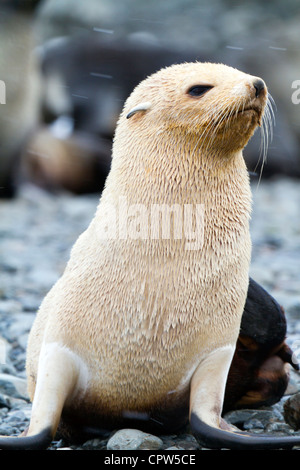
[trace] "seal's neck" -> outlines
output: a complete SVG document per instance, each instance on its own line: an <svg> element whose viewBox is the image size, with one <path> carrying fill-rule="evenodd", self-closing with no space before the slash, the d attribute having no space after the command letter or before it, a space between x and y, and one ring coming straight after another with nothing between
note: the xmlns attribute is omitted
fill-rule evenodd
<svg viewBox="0 0 300 470"><path fill-rule="evenodd" d="M216 200L220 198L220 194L235 197L248 191L249 183L247 170L241 151L225 154L213 148L204 150L199 143L199 136L187 135L184 139L175 133L160 132L154 137L145 135L139 136L139 140L125 142L121 145L114 145L114 154L111 171L107 181L106 189L112 197L126 196L130 203L141 203L145 204L158 203L172 204L177 203L199 203L214 204Z"/></svg>
<svg viewBox="0 0 300 470"><path fill-rule="evenodd" d="M201 231L204 226L207 234L202 252L210 253L212 248L216 251L217 261L239 235L248 232L249 219L251 210L251 195L248 175L241 151L225 158L217 154L201 152L199 148L193 147L187 139L178 143L163 138L159 141L155 140L143 142L143 147L127 142L127 147L116 145L111 169L100 202L96 216L99 221L103 220L101 208L107 205L119 218L119 227L124 214L130 214L134 226L146 227L144 238L151 241L143 246L147 253L164 250L166 256L178 254L182 257L182 248L186 254L185 243L191 241L190 233L184 237L177 236L164 239L163 245L157 242L157 231L160 226L161 214L164 221L170 221L170 217L174 217L174 229L185 227L196 235L196 246L202 239ZM151 236L149 238L148 227L150 217ZM124 227L131 223L127 217ZM155 236L151 237L154 230Z"/></svg>

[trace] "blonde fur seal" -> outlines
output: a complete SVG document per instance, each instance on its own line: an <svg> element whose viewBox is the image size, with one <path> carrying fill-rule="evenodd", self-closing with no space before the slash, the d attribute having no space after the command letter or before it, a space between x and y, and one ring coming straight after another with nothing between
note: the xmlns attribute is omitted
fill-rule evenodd
<svg viewBox="0 0 300 470"><path fill-rule="evenodd" d="M294 445L298 441L292 438L278 439L245 435L233 432L221 417L224 390L237 339L247 292L251 245L249 233L251 198L248 175L241 151L261 121L267 98L267 91L263 81L221 64L194 63L177 65L161 70L141 83L127 100L117 126L113 148L112 166L94 218L88 228L75 243L65 272L43 301L32 329L28 343L27 366L29 393L33 401L31 422L26 437L0 439L0 446L36 447L53 439L61 418L73 427L114 427L125 424L127 417L145 418L140 424L149 425L180 424L180 412L189 416L193 432L200 442L210 447L277 447ZM154 237L151 225L145 230L145 218L139 218L136 211L149 213L156 206L202 207L204 211L204 236L199 247L191 248L186 231L179 237L174 224L169 237ZM128 209L127 226L122 219L124 206ZM129 223L141 226L129 232Z"/></svg>

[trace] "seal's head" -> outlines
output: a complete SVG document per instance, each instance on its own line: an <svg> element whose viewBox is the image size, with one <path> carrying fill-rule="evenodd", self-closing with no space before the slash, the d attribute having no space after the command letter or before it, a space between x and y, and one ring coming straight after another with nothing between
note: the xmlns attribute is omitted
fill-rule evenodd
<svg viewBox="0 0 300 470"><path fill-rule="evenodd" d="M168 132L184 134L188 137L196 136L198 142L202 149L208 149L214 153L234 153L245 146L257 127L261 125L262 119L268 96L266 85L263 80L222 64L200 63L196 62L176 65L163 69L143 81L135 90L127 101L122 118L127 117L130 121L130 127L134 129L133 121L140 124L144 127L150 127L158 132Z"/></svg>

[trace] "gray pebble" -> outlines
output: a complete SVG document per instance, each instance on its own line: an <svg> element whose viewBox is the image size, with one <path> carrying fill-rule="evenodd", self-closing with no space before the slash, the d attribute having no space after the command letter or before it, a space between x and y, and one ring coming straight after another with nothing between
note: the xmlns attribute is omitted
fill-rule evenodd
<svg viewBox="0 0 300 470"><path fill-rule="evenodd" d="M27 382L25 379L11 375L7 374L0 374L0 391L5 394L15 398L28 399L27 388Z"/></svg>
<svg viewBox="0 0 300 470"><path fill-rule="evenodd" d="M284 404L284 417L287 423L295 430L299 430L300 428L300 393L297 393L289 398Z"/></svg>
<svg viewBox="0 0 300 470"><path fill-rule="evenodd" d="M163 442L161 439L153 435L134 429L123 429L116 432L109 440L107 444L107 450L157 450L162 448Z"/></svg>
<svg viewBox="0 0 300 470"><path fill-rule="evenodd" d="M179 446L181 445L173 445L175 446L168 447L164 450L173 450L171 451L176 450L186 450L182 447Z"/></svg>
<svg viewBox="0 0 300 470"><path fill-rule="evenodd" d="M27 418L24 412L20 410L16 410L18 411L13 412L8 416L7 421L10 425L17 425L26 421L27 419Z"/></svg>
<svg viewBox="0 0 300 470"><path fill-rule="evenodd" d="M15 434L15 430L14 427L6 423L1 423L0 426L0 435L7 436L11 436Z"/></svg>
<svg viewBox="0 0 300 470"><path fill-rule="evenodd" d="M91 450L106 449L107 441L108 440L98 439L100 438L96 438L85 442L82 446L82 449L87 450Z"/></svg>
<svg viewBox="0 0 300 470"><path fill-rule="evenodd" d="M264 424L258 419L254 418L249 420L244 423L244 429L247 430L260 429L264 429Z"/></svg>
<svg viewBox="0 0 300 470"><path fill-rule="evenodd" d="M0 408L7 407L9 406L9 401L7 397L1 393L0 394Z"/></svg>

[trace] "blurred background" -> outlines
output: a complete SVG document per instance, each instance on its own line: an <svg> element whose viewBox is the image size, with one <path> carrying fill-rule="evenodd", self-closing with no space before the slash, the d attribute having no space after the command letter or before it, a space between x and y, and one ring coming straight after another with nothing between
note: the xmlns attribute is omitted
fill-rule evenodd
<svg viewBox="0 0 300 470"><path fill-rule="evenodd" d="M246 0L240 2L226 0L0 0L0 330L0 342L6 354L0 353L0 434L17 434L26 428L30 413L26 388L25 362L28 334L42 299L63 272L73 243L92 220L111 162L111 145L117 119L125 100L137 83L163 66L190 60L222 62L264 79L276 104L274 108L276 123L261 177L260 132L255 133L244 153L251 176L254 203L251 222L252 256L250 275L273 295L285 309L288 321L287 342L300 357L300 104L293 103L292 96L300 97L300 0ZM23 386L22 394L13 391L17 383ZM300 391L299 374L295 379L298 385L295 389Z"/></svg>
<svg viewBox="0 0 300 470"><path fill-rule="evenodd" d="M117 119L126 98L137 83L163 66L178 62L194 60L223 62L264 79L276 103L274 136L269 148L267 161L263 170L263 178L269 178L278 174L298 178L300 174L300 105L292 102L293 83L300 78L300 4L298 0L243 1L225 0L112 0L1 0L0 5L0 79L5 85L5 103L0 104L0 198L13 198L20 186L28 182L51 192L68 191L74 194L100 192L110 167L111 143ZM246 160L250 171L260 171L260 137L258 131L245 151Z"/></svg>

